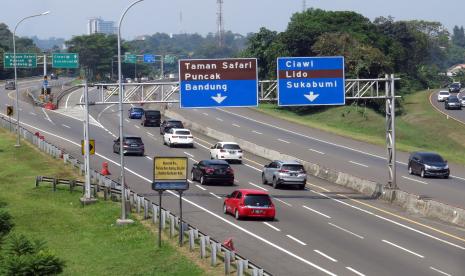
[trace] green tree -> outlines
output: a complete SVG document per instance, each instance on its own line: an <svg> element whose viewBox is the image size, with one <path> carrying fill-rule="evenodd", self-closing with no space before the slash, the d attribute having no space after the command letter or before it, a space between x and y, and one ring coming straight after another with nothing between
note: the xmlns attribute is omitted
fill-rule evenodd
<svg viewBox="0 0 465 276"><path fill-rule="evenodd" d="M453 44L459 47L465 48L465 32L463 26L459 27L454 25L453 32L451 39Z"/></svg>

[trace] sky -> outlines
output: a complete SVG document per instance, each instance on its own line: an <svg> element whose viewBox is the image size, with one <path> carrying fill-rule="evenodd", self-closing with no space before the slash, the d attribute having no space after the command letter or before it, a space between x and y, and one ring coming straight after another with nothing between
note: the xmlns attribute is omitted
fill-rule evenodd
<svg viewBox="0 0 465 276"><path fill-rule="evenodd" d="M51 11L48 15L25 20L17 29L17 36L37 36L42 39L56 37L68 39L73 36L85 34L87 29L87 19L94 17L100 17L105 20L118 21L123 11L134 0L0 0L0 22L6 23L12 31L16 23L24 17L46 11ZM198 33L204 35L211 32L216 32L216 17L217 9L216 0L144 0L130 9L124 19L121 30L123 38L132 39L139 35L153 34L158 32L169 33ZM320 9L337 11L348 10L357 12L372 20L379 16L392 16L396 20L411 20L415 19L440 22L451 31L454 25L464 25L465 0L438 1L434 0L306 0L306 6ZM225 29L244 35L251 32L256 32L262 27L277 31L285 30L292 14L302 11L303 5L303 0L224 0L224 15Z"/></svg>

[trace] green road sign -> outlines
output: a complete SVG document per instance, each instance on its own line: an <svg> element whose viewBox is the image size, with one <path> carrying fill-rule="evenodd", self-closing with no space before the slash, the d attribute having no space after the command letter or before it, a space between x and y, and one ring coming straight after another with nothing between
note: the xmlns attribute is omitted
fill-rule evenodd
<svg viewBox="0 0 465 276"><path fill-rule="evenodd" d="M78 68L79 66L79 55L76 53L53 53L52 56L52 67L55 68Z"/></svg>
<svg viewBox="0 0 465 276"><path fill-rule="evenodd" d="M124 57L124 63L136 63L137 59L137 56L134 54L125 54Z"/></svg>
<svg viewBox="0 0 465 276"><path fill-rule="evenodd" d="M171 64L175 64L177 61L177 57L173 55L166 55L164 58L164 63Z"/></svg>
<svg viewBox="0 0 465 276"><path fill-rule="evenodd" d="M16 53L16 61L17 59L16 66L18 68L36 68L37 66L37 55L34 53ZM14 54L12 53L4 53L4 68L14 68L14 64L13 60Z"/></svg>

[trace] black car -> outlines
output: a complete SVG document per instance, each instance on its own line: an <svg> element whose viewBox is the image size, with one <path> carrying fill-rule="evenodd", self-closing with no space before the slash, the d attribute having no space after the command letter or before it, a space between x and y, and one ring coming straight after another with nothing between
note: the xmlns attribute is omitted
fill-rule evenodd
<svg viewBox="0 0 465 276"><path fill-rule="evenodd" d="M408 168L409 174L418 174L422 177L431 176L437 176L445 178L449 178L450 171L446 160L443 159L439 154L431 152L415 152L410 155L408 163Z"/></svg>
<svg viewBox="0 0 465 276"><path fill-rule="evenodd" d="M150 126L159 127L160 125L161 119L161 115L160 111L156 110L145 110L143 115L142 116L142 120L141 125L146 126Z"/></svg>
<svg viewBox="0 0 465 276"><path fill-rule="evenodd" d="M234 172L230 165L226 161L222 160L218 160L203 160L198 163L194 164L191 173L191 181L199 181L202 185L213 182L218 183L224 183L228 185L234 185Z"/></svg>
<svg viewBox="0 0 465 276"><path fill-rule="evenodd" d="M462 108L460 100L455 96L449 96L445 101L445 109L449 110L450 109L456 109L461 110Z"/></svg>
<svg viewBox="0 0 465 276"><path fill-rule="evenodd" d="M160 126L160 134L162 135L170 129L173 128L178 128L183 129L184 127L183 123L182 122L178 120L169 119L163 121Z"/></svg>
<svg viewBox="0 0 465 276"><path fill-rule="evenodd" d="M55 74L53 72L50 76L50 79L53 80L55 79L56 81L58 78L59 77Z"/></svg>
<svg viewBox="0 0 465 276"><path fill-rule="evenodd" d="M123 152L125 155L129 154L133 154L143 156L145 152L145 147L143 142L142 141L141 137L133 136L123 136ZM119 138L115 140L114 141L113 148L113 152L119 154L120 152L120 138Z"/></svg>
<svg viewBox="0 0 465 276"><path fill-rule="evenodd" d="M460 92L461 86L462 85L458 82L455 82L449 85L449 92L456 93Z"/></svg>

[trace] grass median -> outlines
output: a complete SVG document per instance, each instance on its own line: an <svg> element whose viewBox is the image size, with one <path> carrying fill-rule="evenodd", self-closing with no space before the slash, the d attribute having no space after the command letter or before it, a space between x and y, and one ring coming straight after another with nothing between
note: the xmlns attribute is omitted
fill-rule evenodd
<svg viewBox="0 0 465 276"><path fill-rule="evenodd" d="M13 233L26 235L28 238L45 240L48 246L57 256L65 261L64 275L201 275L210 274L180 252L168 242L164 242L162 248L158 248L156 237L147 227L137 220L134 224L122 227L116 226L115 222L119 215L120 208L118 203L101 201L93 205L82 207L79 202L80 192L71 193L64 187L53 193L50 185L45 184L38 188L34 188L35 176L42 175L71 179L78 178L77 174L69 167L64 166L62 161L52 159L25 143L19 148L14 148L15 140L13 136L0 128L0 162L2 166L0 173L0 202L7 202L6 210L13 216L14 227Z"/></svg>
<svg viewBox="0 0 465 276"><path fill-rule="evenodd" d="M465 130L464 126L448 118L434 110L429 101L429 95L432 91L421 91L404 97L404 114L396 118L396 134L397 150L408 152L419 150L438 152L451 162L465 165ZM284 108L280 108L273 104L260 104L258 110L267 114L311 127L321 129L335 134L378 145L385 145L385 117L368 108L352 105L328 108L321 111L309 114L299 114Z"/></svg>

